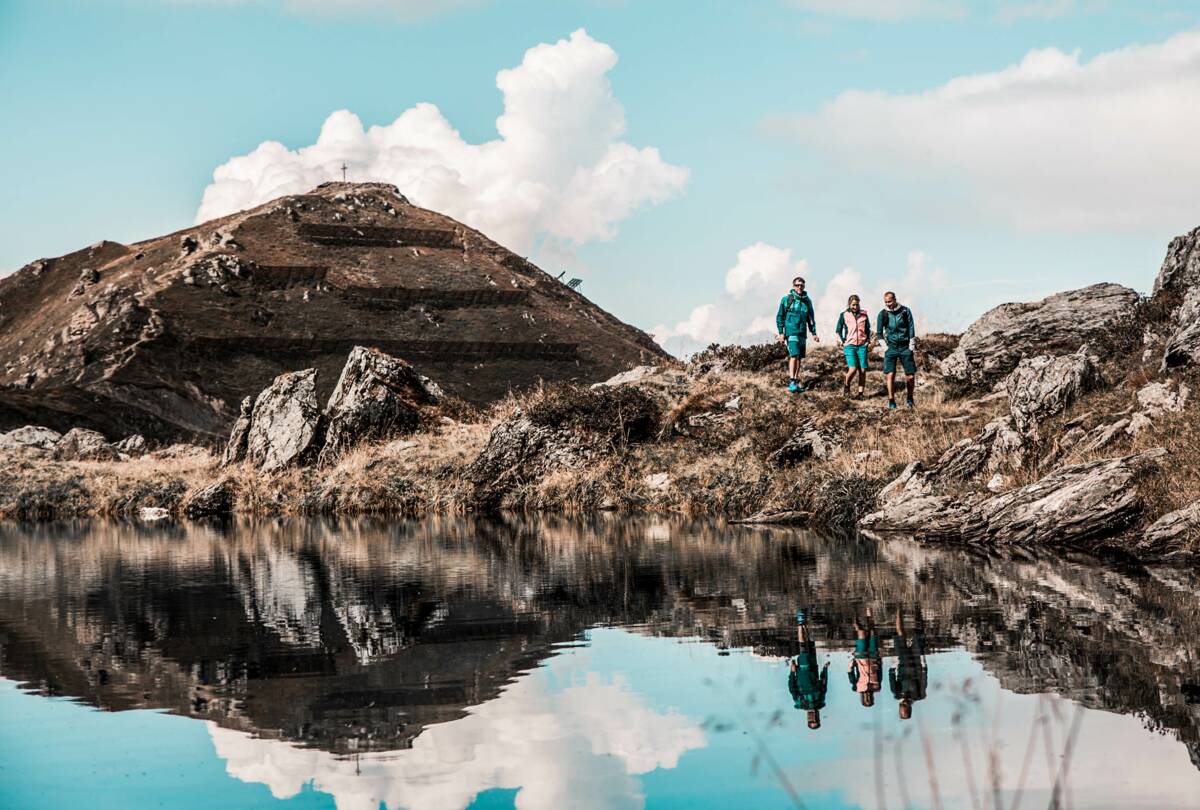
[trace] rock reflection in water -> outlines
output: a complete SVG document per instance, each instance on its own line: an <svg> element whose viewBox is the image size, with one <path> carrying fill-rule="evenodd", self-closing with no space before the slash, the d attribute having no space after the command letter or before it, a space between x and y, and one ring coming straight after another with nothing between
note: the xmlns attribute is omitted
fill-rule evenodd
<svg viewBox="0 0 1200 810"><path fill-rule="evenodd" d="M233 775L268 783L277 796L288 796L319 772L334 795L361 795L335 784L389 766L389 759L347 759L344 755L407 749L402 780L390 771L388 794L400 804L458 807L486 787L521 783L524 806L567 806L569 791L590 791L599 806L638 794L631 776L674 766L684 753L705 746L706 724L670 709L658 710L618 681L580 673L566 688L549 692L525 674L580 640L586 628L613 625L646 637L701 639L722 650L741 648L792 662L771 699L803 711L813 734L829 723L825 692L848 688L817 654L843 654L855 705L841 701L839 722L867 722L867 706L909 718L927 711L930 655L964 646L1003 687L1016 693L1057 693L1084 706L1140 716L1144 725L1177 737L1200 768L1200 688L1198 576L1174 568L1103 568L1084 558L986 555L963 548L931 548L905 542L828 541L811 534L694 523L604 517L585 522L554 519L490 521L438 519L406 523L299 521L145 529L119 523L4 528L0 537L0 674L42 694L68 696L106 709L159 708L209 721L215 746ZM487 763L486 772L469 779L467 762Z"/></svg>

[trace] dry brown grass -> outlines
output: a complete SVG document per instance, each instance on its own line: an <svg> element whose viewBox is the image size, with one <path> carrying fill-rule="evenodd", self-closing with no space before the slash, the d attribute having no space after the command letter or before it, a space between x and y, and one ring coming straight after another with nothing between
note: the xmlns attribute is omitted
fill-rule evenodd
<svg viewBox="0 0 1200 810"><path fill-rule="evenodd" d="M816 389L797 397L784 392L783 364L773 361L763 370L731 369L690 378L674 369L646 382L658 426L675 426L631 439L632 422L641 419L647 396L636 389L592 389L547 386L503 400L469 422L433 421L411 437L357 447L332 467L296 469L265 476L244 464L221 470L210 453L116 463L30 463L16 458L0 476L0 517L127 513L146 504L178 510L199 488L226 478L236 490L236 511L262 514L459 512L472 508L472 483L466 474L496 425L520 413L556 430L585 431L600 450L583 465L521 480L499 498L501 508L567 513L613 510L744 516L764 508L809 511L825 526L852 530L863 513L875 508L878 490L911 461L932 463L953 443L978 434L985 423L1008 409L1005 400L970 407L934 377L917 389L917 408L887 412L882 373L870 371L865 402L842 397L837 349L820 347L805 366L825 373ZM1186 451L1200 440L1200 396L1183 414L1162 417L1141 437L1122 436L1093 457L1108 457L1160 445L1176 451L1161 469L1148 475L1143 487L1148 520L1200 498L1200 456ZM1137 353L1105 365L1111 384L1092 392L1040 429L1043 454L1068 420L1090 413L1086 427L1108 422L1135 404L1134 392L1144 381L1158 377ZM840 451L822 460L811 459L786 468L770 464L767 459L804 424L836 437ZM1026 470L1012 480L1012 487L1031 481L1050 470L1035 453ZM1085 461L1090 457L1078 449L1053 463ZM670 484L656 487L648 477L664 472ZM736 395L739 406L725 406Z"/></svg>

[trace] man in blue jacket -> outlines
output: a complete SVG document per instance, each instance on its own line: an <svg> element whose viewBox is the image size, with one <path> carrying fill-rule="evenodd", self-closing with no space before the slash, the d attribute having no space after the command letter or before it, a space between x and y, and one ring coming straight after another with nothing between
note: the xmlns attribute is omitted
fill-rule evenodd
<svg viewBox="0 0 1200 810"><path fill-rule="evenodd" d="M776 318L777 332L777 341L787 345L789 360L789 376L788 391L795 393L806 390L799 383L799 373L802 360L805 356L807 335L806 330L811 333L815 342L819 342L816 331L814 308L810 297L805 291L805 279L797 277L793 279L791 291L781 299Z"/></svg>
<svg viewBox="0 0 1200 810"><path fill-rule="evenodd" d="M897 301L895 293L888 290L884 296L884 308L878 315L876 331L877 337L885 342L885 352L883 366L888 394L888 409L893 411L896 407L894 388L897 363L903 367L906 377L906 403L909 408L914 407L914 396L916 365L912 348L912 344L915 337L915 323L911 310Z"/></svg>

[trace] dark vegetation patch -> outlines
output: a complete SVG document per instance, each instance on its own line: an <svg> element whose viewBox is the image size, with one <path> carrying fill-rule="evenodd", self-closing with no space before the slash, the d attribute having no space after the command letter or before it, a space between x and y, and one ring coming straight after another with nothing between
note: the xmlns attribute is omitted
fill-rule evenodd
<svg viewBox="0 0 1200 810"><path fill-rule="evenodd" d="M102 507L105 512L118 515L132 514L143 508L157 507L166 509L171 512L175 512L187 490L187 482L167 475L133 483L131 488L122 492Z"/></svg>
<svg viewBox="0 0 1200 810"><path fill-rule="evenodd" d="M706 348L692 356L690 363L693 367L723 363L726 369L733 370L756 372L768 369L787 360L787 351L785 345L775 342L747 346L711 344Z"/></svg>
<svg viewBox="0 0 1200 810"><path fill-rule="evenodd" d="M535 425L556 429L579 430L591 433L614 445L651 440L656 436L662 417L660 404L652 395L635 386L600 387L595 389L568 384L547 385L534 394L525 409L526 416Z"/></svg>

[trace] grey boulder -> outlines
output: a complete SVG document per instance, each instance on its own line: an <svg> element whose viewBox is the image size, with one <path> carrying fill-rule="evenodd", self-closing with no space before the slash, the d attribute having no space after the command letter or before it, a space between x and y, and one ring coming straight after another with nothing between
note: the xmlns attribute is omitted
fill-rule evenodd
<svg viewBox="0 0 1200 810"><path fill-rule="evenodd" d="M1163 370L1193 365L1200 363L1200 285L1188 290L1173 315L1173 330L1166 342L1161 366Z"/></svg>
<svg viewBox="0 0 1200 810"><path fill-rule="evenodd" d="M419 374L406 362L374 349L355 347L350 354L325 410L326 421L325 442L319 457L319 463L326 464L334 462L349 449L361 442L369 440L382 440L414 431L419 423L419 406L436 402L437 398Z"/></svg>
<svg viewBox="0 0 1200 810"><path fill-rule="evenodd" d="M312 447L317 436L321 413L316 396L316 368L281 374L256 399L253 406L247 438L247 459L264 472L276 472L301 461Z"/></svg>
<svg viewBox="0 0 1200 810"><path fill-rule="evenodd" d="M133 434L114 444L114 447L121 455L129 457L138 457L143 455L147 452L148 446L145 438L139 434Z"/></svg>
<svg viewBox="0 0 1200 810"><path fill-rule="evenodd" d="M1084 343L1100 334L1129 323L1139 299L1138 292L1118 284L1103 283L1056 294L1037 302L1004 304L990 310L968 328L955 349L940 365L940 372L949 379L975 384L996 380L1010 373L1025 356L1056 351L1075 351Z"/></svg>
<svg viewBox="0 0 1200 810"><path fill-rule="evenodd" d="M1161 291L1186 290L1200 285L1200 226L1188 233L1175 238L1169 244L1166 256L1154 283L1153 294L1158 295Z"/></svg>
<svg viewBox="0 0 1200 810"><path fill-rule="evenodd" d="M229 514L233 511L235 490L233 483L226 479L214 483L201 489L188 498L184 506L184 513L191 518L225 515Z"/></svg>
<svg viewBox="0 0 1200 810"><path fill-rule="evenodd" d="M54 457L59 460L76 461L111 461L118 460L119 454L115 447L108 443L103 435L95 431L79 428L74 428L64 435L55 446Z"/></svg>
<svg viewBox="0 0 1200 810"><path fill-rule="evenodd" d="M1142 502L1135 481L1143 467L1165 455L1165 450L1156 449L1133 455L1089 462L1064 467L1031 484L984 500L969 510L961 528L963 540L986 540L1002 544L1035 543L1071 544L1111 535L1129 525L1142 511Z"/></svg>
<svg viewBox="0 0 1200 810"><path fill-rule="evenodd" d="M1022 359L1005 380L1004 385L1009 397L1009 407L1017 429L1026 433L1036 431L1039 422L1062 412L1085 392L1097 386L1101 379L1098 359L1082 349L1074 353L1055 357L1044 355Z"/></svg>
<svg viewBox="0 0 1200 810"><path fill-rule="evenodd" d="M968 496L962 499L940 493L937 482L915 463L880 493L881 509L861 519L859 527L872 534L898 533L921 539L950 539L1008 544L1034 543L1070 545L1110 536L1128 527L1141 513L1143 504L1135 482L1145 466L1164 456L1166 450L1156 449L1138 454L1062 467L1032 484L989 497Z"/></svg>
<svg viewBox="0 0 1200 810"><path fill-rule="evenodd" d="M248 449L248 440L255 398L247 396L241 401L239 414L234 424L221 461L223 466L243 461L247 457Z"/></svg>
<svg viewBox="0 0 1200 810"><path fill-rule="evenodd" d="M38 426L32 426L28 425L0 435L0 450L15 451L25 451L29 450L44 451L53 451L63 435L49 428Z"/></svg>
<svg viewBox="0 0 1200 810"><path fill-rule="evenodd" d="M1160 517L1145 530L1143 541L1140 545L1141 548L1169 551L1179 549L1180 544L1186 544L1189 549L1200 536L1200 501L1195 501L1189 505Z"/></svg>

